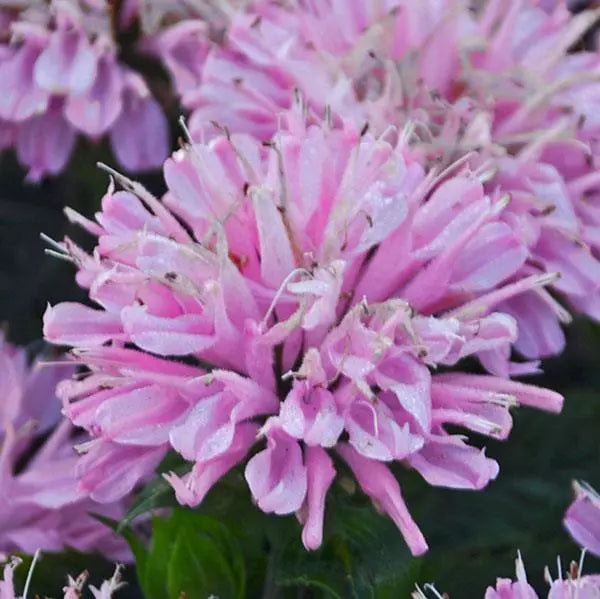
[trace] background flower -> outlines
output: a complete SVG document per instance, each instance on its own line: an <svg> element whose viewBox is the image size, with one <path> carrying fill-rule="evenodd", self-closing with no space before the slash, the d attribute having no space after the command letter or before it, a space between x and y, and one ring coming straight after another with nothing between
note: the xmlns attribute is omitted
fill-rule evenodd
<svg viewBox="0 0 600 599"><path fill-rule="evenodd" d="M0 552L5 556L14 551L33 553L39 549L50 551L72 548L82 551L99 551L114 559L124 559L130 556L123 542L106 527L91 516L90 512L100 513L108 517L118 519L124 510L118 504L95 506L86 495L77 490L75 467L77 459L71 446L78 441L69 422L60 423L59 404L54 395L54 388L59 379L73 371L69 366L44 366L38 361L29 366L24 350L15 348L2 339L0 343L0 371L3 399L2 403L0 437L0 493L2 497L0 512Z"/></svg>

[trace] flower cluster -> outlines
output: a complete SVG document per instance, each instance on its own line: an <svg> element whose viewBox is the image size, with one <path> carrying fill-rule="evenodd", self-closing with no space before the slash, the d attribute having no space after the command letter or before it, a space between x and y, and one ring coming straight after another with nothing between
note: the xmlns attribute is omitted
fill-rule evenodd
<svg viewBox="0 0 600 599"><path fill-rule="evenodd" d="M68 375L64 367L42 366L36 361L32 367L28 367L26 353L0 339L0 376L3 399L0 411L0 557L16 551L32 553L39 549L55 551L70 547L82 551L100 551L119 560L129 556L124 545L110 530L90 516L90 512L100 513L111 518L118 518L123 512L117 504L96 506L77 489L75 470L77 458L73 451L73 428L67 420L60 423L60 405L53 393L54 387L60 378Z"/></svg>
<svg viewBox="0 0 600 599"><path fill-rule="evenodd" d="M567 578L563 578L559 563L558 577L553 580L547 568L545 572L545 579L549 586L548 599L594 599L600 595L600 576L594 575L582 576L582 559L579 564L572 562ZM484 599L537 599L538 596L528 582L523 562L519 554L516 563L516 582L509 579L498 579L495 588L488 587Z"/></svg>
<svg viewBox="0 0 600 599"><path fill-rule="evenodd" d="M67 239L56 247L78 266L77 279L101 310L70 302L47 308L43 331L50 342L74 347L73 360L88 367L88 375L58 385L64 413L92 436L78 467L80 488L100 502L123 497L171 449L195 464L187 476L167 475L181 503L196 506L222 475L247 457L255 444L267 446L249 459L244 473L254 499L263 512L296 513L304 525L303 542L311 550L321 545L326 493L336 474L330 452L335 452L353 473L363 490L399 527L415 555L426 551L426 542L405 507L398 483L387 465L396 461L419 472L430 485L479 490L498 474L498 464L462 436L446 432L449 424L502 440L508 436L512 424L509 407L520 404L558 412L563 398L554 392L510 380L511 375L536 372L537 362L517 361L511 351L518 337L518 321L499 306L527 292L554 307L543 287L556 279L556 273L522 271L530 253L520 231L503 219L508 199L498 192L486 193L478 172L459 162L451 173L427 173L399 132L376 136L348 125L306 124L301 110L282 115L281 130L267 144L243 134L222 135L204 144L187 144L164 163L168 193L159 201L140 186L116 174L126 191L115 191L112 182L94 222L68 209L69 217L99 239L91 256ZM465 357L477 358L488 374L469 374L454 367Z"/></svg>
<svg viewBox="0 0 600 599"><path fill-rule="evenodd" d="M574 45L599 18L597 9L572 15L563 2L512 2L509 11L505 2L495 0L473 3L463 0L422 1L392 0L376 2L322 0L290 4L258 1L232 16L225 43L213 46L206 59L200 85L181 99L191 112L190 129L195 140L211 135L211 122L217 122L234 132L246 132L266 140L278 129L278 114L293 105L295 95L301 94L311 115L327 113L334 124L349 121L382 135L391 125L408 132L411 144L419 150L423 165L445 165L462 156L486 171L486 190L509 194L512 200L502 219L521 230L530 253L521 270L528 275L543 269L562 273L550 288L567 299L571 307L596 319L600 318L600 249L598 235L598 109L600 101L600 59L597 51L572 51ZM516 347L525 357L559 354L565 344L560 323L569 321L569 315L546 294L528 293L501 306L519 321L520 331Z"/></svg>
<svg viewBox="0 0 600 599"><path fill-rule="evenodd" d="M143 76L121 60L117 34L134 19L139 8L131 7L117 18L115 4L107 1L57 0L48 3L41 1L2 3L0 10L0 78L4 87L0 99L0 150L15 147L19 161L28 169L28 179L37 181L47 174L56 174L63 169L73 150L77 133L82 134L93 140L109 135L112 148L121 165L128 170L139 171L158 168L168 154L168 130L166 118Z"/></svg>
<svg viewBox="0 0 600 599"><path fill-rule="evenodd" d="M558 560L558 577L553 579L547 567L545 571L545 579L550 587L546 599L597 599L600 595L600 575L590 575L582 576L583 554L579 564L572 561L567 577L563 578L560 560ZM523 561L519 553L516 562L516 580L501 578L497 580L495 588L487 587L484 599L538 599L538 595L528 581ZM412 595L413 599L442 599L448 595L440 595L433 585L427 583L422 590L419 586Z"/></svg>
<svg viewBox="0 0 600 599"><path fill-rule="evenodd" d="M28 584L27 582L22 595L17 595L14 586L14 571L21 563L20 558L13 558L4 565L3 580L0 580L0 599L27 599ZM117 566L111 579L103 581L99 589L92 585L88 587L95 599L112 599L113 593L125 584L121 581L120 567ZM63 587L64 599L80 599L88 578L88 572L84 571L75 579L70 576L67 577L67 586ZM35 566L38 555L37 552L31 566L31 571Z"/></svg>

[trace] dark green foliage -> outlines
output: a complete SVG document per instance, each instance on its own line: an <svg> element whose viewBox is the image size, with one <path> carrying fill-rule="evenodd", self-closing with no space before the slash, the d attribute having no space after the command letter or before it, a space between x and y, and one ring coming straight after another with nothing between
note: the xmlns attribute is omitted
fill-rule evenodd
<svg viewBox="0 0 600 599"><path fill-rule="evenodd" d="M136 569L139 585L148 599L161 599L185 597L189 599L203 599L212 595L224 598L240 599L245 597L245 561L234 539L226 526L215 519L185 510L179 509L174 511L168 519L156 517L152 519L152 539L148 550L142 555L137 554Z"/></svg>

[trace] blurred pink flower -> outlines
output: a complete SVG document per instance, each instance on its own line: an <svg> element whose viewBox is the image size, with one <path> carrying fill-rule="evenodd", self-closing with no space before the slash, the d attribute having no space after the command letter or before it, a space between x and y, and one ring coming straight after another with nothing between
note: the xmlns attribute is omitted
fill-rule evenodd
<svg viewBox="0 0 600 599"><path fill-rule="evenodd" d="M532 274L542 268L563 275L549 286L575 310L600 320L600 238L598 234L600 185L597 173L597 139L600 102L599 52L571 51L572 46L598 21L597 10L571 15L565 2L544 3L528 0L510 3L510 11L502 0L472 3L465 0L389 0L377 2L321 0L291 4L256 0L233 15L224 43L211 45L196 89L182 90L182 103L191 110L190 127L193 138L201 140L213 134L215 122L233 132L247 132L265 141L278 130L281 111L289 108L299 94L309 115L319 119L325 113L337 127L345 120L382 135L391 125L397 127L419 154L423 165L444 166L463 156L480 173L488 191L512 198L502 217L530 251L521 273ZM560 353L565 345L561 325L571 317L548 292L538 290L509 299L500 307L519 321L519 339L514 347L528 360Z"/></svg>
<svg viewBox="0 0 600 599"><path fill-rule="evenodd" d="M139 185L115 174L127 190L115 191L112 181L94 222L69 209L68 217L99 238L93 254L88 256L69 239L56 246L78 267L77 279L100 309L66 302L46 309L43 332L50 342L74 347L72 360L89 368L88 376L62 382L57 390L68 418L91 434L78 467L80 487L98 501L112 501L127 493L154 468L169 447L194 464L188 475L166 475L181 503L196 506L219 478L243 459L256 441L266 445L247 462L245 475L253 497L263 512L296 513L304 525L303 542L312 550L321 543L326 493L336 474L328 450L334 450L346 462L367 495L397 524L415 555L428 548L404 503L399 486L386 465L395 461L418 471L431 485L479 490L498 475L498 464L461 436L447 433L449 423L499 439L507 438L512 424L509 407L519 404L559 412L563 401L558 393L510 380L510 375L535 372L538 364L511 361L511 348L519 335L516 321L497 306L525 292L538 293L556 277L550 272L521 273L529 251L501 216L508 206L502 194L486 194L476 172L458 162L453 176L427 174L398 135L374 136L351 126L308 125L294 110L283 117L281 130L267 145L247 135L230 134L179 149L163 166L168 192L160 202ZM477 357L490 374L462 374L456 364L468 356ZM447 366L447 373L435 373L436 366Z"/></svg>
<svg viewBox="0 0 600 599"><path fill-rule="evenodd" d="M168 155L168 135L166 118L141 76L118 59L117 31L113 30L113 4L109 2L84 2L76 0L65 0L48 3L35 3L10 12L0 23L0 75L5 93L0 97L0 120L13 126L12 137L0 144L0 149L15 146L19 160L28 170L28 180L37 181L48 175L56 175L64 169L71 155L77 134L82 134L94 141L109 133L117 160L128 170L141 171L158 168Z"/></svg>
<svg viewBox="0 0 600 599"><path fill-rule="evenodd" d="M0 580L0 599L27 599L28 583L27 581L22 595L18 594L14 587L14 570L22 563L20 558L14 557L4 565L3 580ZM124 584L121 580L121 567L117 566L113 575L109 580L103 581L100 590L92 585L88 587L95 599L111 599L115 591L124 586ZM84 571L75 579L67 574L67 586L63 587L64 599L80 599L88 578L88 572ZM30 567L30 574L32 574L40 553L36 553Z"/></svg>
<svg viewBox="0 0 600 599"><path fill-rule="evenodd" d="M567 510L564 521L565 526L575 541L582 547L595 555L600 557L600 496L590 487L584 483L579 483L575 482L574 487L576 495L576 499Z"/></svg>
<svg viewBox="0 0 600 599"><path fill-rule="evenodd" d="M582 576L583 554L580 563L572 562L568 576L564 579L559 559L558 564L559 569L558 578L553 580L547 567L545 573L545 579L550 588L546 599L594 599L600 595L600 576L594 575ZM495 590L490 587L486 590L485 599L537 599L538 595L528 583L524 565L519 553L516 563L517 580L513 581L509 579L498 579Z"/></svg>
<svg viewBox="0 0 600 599"><path fill-rule="evenodd" d="M96 506L78 489L75 474L77 458L72 448L77 439L73 437L73 427L66 421L60 422L60 405L54 394L56 383L73 370L69 367L49 366L44 367L37 361L29 368L24 350L16 349L0 338L0 383L4 397L0 410L0 555L19 550L30 554L39 549L56 551L69 547L82 551L100 551L111 557L122 559L128 557L128 552L122 541L107 528L90 516L90 512L99 513L112 518L119 518L123 509L117 504Z"/></svg>
<svg viewBox="0 0 600 599"><path fill-rule="evenodd" d="M581 558L579 563L572 562L568 574L564 579L560 559L558 559L558 577L553 579L548 568L545 569L545 580L550 587L546 599L597 599L600 595L600 575L582 575L584 553ZM485 599L538 599L538 595L528 581L524 564L519 552L515 563L516 569L516 580L504 578L498 578L495 587L488 587L485 594ZM441 599L449 597L445 594L441 595L432 584L425 584L421 589L418 585L412 595L412 599Z"/></svg>

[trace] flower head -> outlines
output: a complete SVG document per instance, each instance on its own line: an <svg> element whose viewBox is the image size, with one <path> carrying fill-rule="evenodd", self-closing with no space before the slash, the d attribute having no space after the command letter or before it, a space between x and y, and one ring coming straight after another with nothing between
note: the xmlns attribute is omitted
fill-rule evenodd
<svg viewBox="0 0 600 599"><path fill-rule="evenodd" d="M109 133L113 150L119 161L127 170L140 171L158 167L167 156L168 146L167 123L162 111L142 76L120 60L117 36L121 28L114 13L118 9L109 2L85 2L77 0L55 0L48 3L17 4L21 8L6 12L6 18L0 21L0 74L6 91L0 99L0 120L11 125L14 145L20 162L28 168L28 178L36 182L48 174L54 175L63 170L71 154L77 133L96 140Z"/></svg>
<svg viewBox="0 0 600 599"><path fill-rule="evenodd" d="M4 566L3 580L0 580L0 599L27 599L28 589L32 574L39 557L39 550L34 556L22 595L17 595L14 586L14 570L22 563L20 558L15 557L10 559ZM95 599L111 599L113 593L125 585L121 580L121 566L117 566L113 575L109 580L103 581L99 590L91 584L89 588ZM67 577L67 586L63 587L64 599L79 599L82 595L84 589L88 578L88 572L84 571L74 579L69 574Z"/></svg>
<svg viewBox="0 0 600 599"><path fill-rule="evenodd" d="M188 475L166 475L182 504L197 505L222 474L244 459L254 444L265 447L246 463L245 478L260 509L278 514L297 513L304 525L303 541L311 550L320 544L326 493L335 476L331 450L344 460L367 495L396 522L415 555L426 550L426 543L405 507L398 484L386 465L395 461L418 471L431 485L480 490L497 475L499 465L463 437L446 432L449 423L503 440L512 428L509 407L518 403L559 412L563 399L553 392L510 380L510 374L535 371L536 364L511 361L511 348L518 336L516 319L498 309L498 304L525 292L538 293L555 275L520 275L528 250L500 217L507 204L502 196L486 194L475 172L459 166L454 177L427 175L406 146L347 127L307 125L297 112L286 114L287 124L267 145L245 135L227 135L179 149L163 167L168 191L161 203L132 181L119 177L126 191L108 190L95 223L69 210L69 217L99 238L92 256L85 254L67 238L60 247L78 267L78 279L101 309L68 303L48 308L44 318L45 337L53 343L74 346L73 358L90 369L87 377L59 385L65 415L92 435L79 466L80 486L98 500L112 500L130 491L170 447L195 464ZM466 374L455 368L467 356L478 358L490 374Z"/></svg>
<svg viewBox="0 0 600 599"><path fill-rule="evenodd" d="M75 473L77 458L73 451L73 428L67 421L59 423L60 405L54 395L54 387L72 368L49 366L44 367L37 361L29 368L24 350L14 348L1 338L0 343L0 377L3 399L0 409L0 545L0 554L16 551L31 553L37 550L56 551L69 547L84 551L101 551L110 556L121 558L129 556L126 549L111 531L90 516L88 512L98 512L115 519L123 512L117 504L95 507L77 487Z"/></svg>
<svg viewBox="0 0 600 599"><path fill-rule="evenodd" d="M463 156L474 169L480 169L488 191L512 198L501 218L530 249L522 274L556 271L563 275L549 286L576 311L600 318L600 247L596 229L598 196L597 154L598 108L600 86L598 52L571 50L600 17L596 9L572 15L564 3L514 2L507 12L505 4L495 0L473 3L464 0L422 1L391 0L378 2L320 0L295 3L254 2L233 16L225 42L210 48L197 89L185 93L181 100L192 111L190 127L195 140L210 135L214 121L232 131L249 133L261 139L269 139L279 127L279 114L301 96L315 119L326 113L335 125L349 120L380 135L394 125L412 145L424 164L444 166ZM559 353L565 345L561 325L571 317L547 291L537 291L506 300L500 307L519 321L519 338L514 346L525 358L534 359Z"/></svg>
<svg viewBox="0 0 600 599"><path fill-rule="evenodd" d="M563 578L562 566L559 558L557 559L558 565L558 577L553 579L547 567L545 570L545 579L550 588L547 595L547 599L597 599L600 595L600 575L590 575L582 576L584 551L579 562L572 562L567 576ZM485 595L485 599L538 599L538 595L528 581L524 564L520 552L515 562L516 580L504 578L498 578L495 587L488 586ZM428 583L424 585L422 590L418 585L412 595L413 599L449 599L447 594L441 595L433 585Z"/></svg>
<svg viewBox="0 0 600 599"><path fill-rule="evenodd" d="M558 577L553 580L547 567L545 571L545 578L550 588L547 595L547 599L593 599L600 596L600 577L594 575L582 576L583 560L583 553L579 564L572 561L567 577L563 578L560 561L558 559ZM524 565L520 553L516 561L517 580L513 582L509 579L498 579L494 590L490 587L486 590L485 599L537 599L538 595L528 583Z"/></svg>

